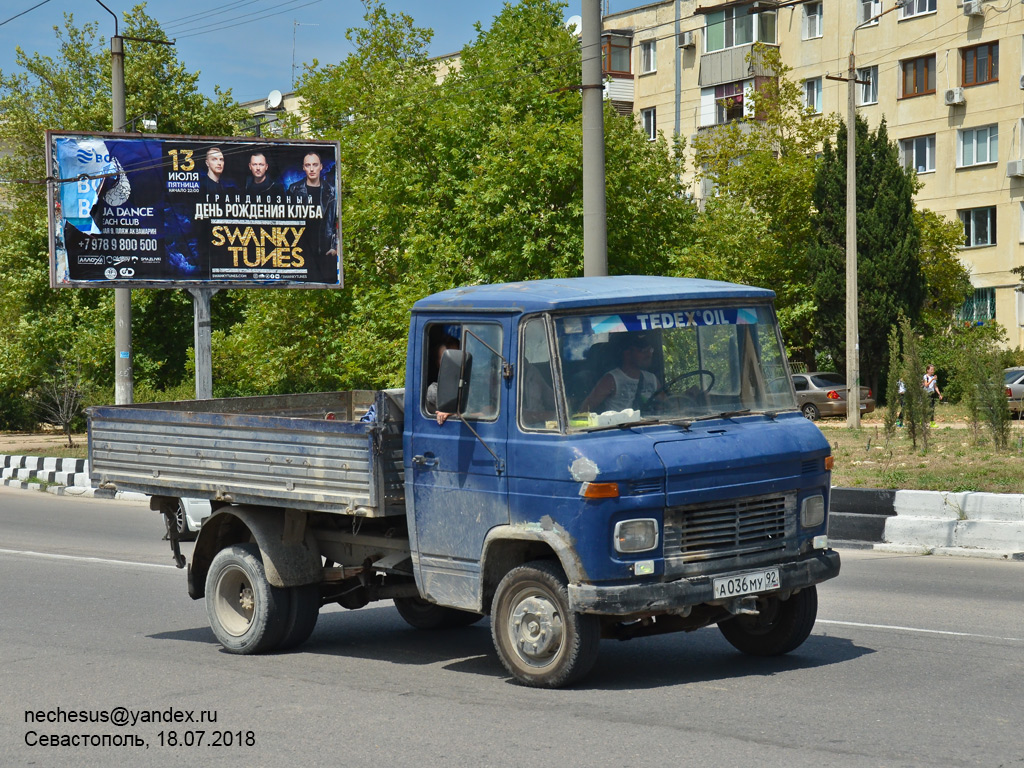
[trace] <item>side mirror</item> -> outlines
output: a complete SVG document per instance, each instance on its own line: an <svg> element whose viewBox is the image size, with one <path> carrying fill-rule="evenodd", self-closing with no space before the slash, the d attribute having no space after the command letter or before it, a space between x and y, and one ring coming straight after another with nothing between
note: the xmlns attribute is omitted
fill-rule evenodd
<svg viewBox="0 0 1024 768"><path fill-rule="evenodd" d="M467 401L472 368L472 355L462 350L448 349L443 354L440 362L437 386L437 411L461 414Z"/></svg>

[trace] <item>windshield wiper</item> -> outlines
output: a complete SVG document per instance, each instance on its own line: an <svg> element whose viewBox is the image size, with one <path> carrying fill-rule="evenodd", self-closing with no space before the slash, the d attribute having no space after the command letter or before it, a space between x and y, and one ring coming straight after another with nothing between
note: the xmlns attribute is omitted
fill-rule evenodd
<svg viewBox="0 0 1024 768"><path fill-rule="evenodd" d="M660 419L653 417L645 417L643 419L606 425L601 426L589 427L587 431L600 431L619 428L629 428L639 426L643 426L661 423Z"/></svg>
<svg viewBox="0 0 1024 768"><path fill-rule="evenodd" d="M672 425L679 426L685 429L689 429L694 422L723 418L729 418L742 415L746 415L751 413L751 408L739 410L728 411L685 419L669 420L665 422Z"/></svg>

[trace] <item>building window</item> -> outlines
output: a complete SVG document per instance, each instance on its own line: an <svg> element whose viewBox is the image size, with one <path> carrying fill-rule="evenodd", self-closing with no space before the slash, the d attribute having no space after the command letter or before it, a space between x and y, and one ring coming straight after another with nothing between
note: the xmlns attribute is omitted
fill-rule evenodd
<svg viewBox="0 0 1024 768"><path fill-rule="evenodd" d="M857 4L858 14L857 18L858 24L870 23L872 25L879 23L876 17L881 13L881 0L857 0Z"/></svg>
<svg viewBox="0 0 1024 768"><path fill-rule="evenodd" d="M822 112L822 78L812 78L804 81L805 107L817 114Z"/></svg>
<svg viewBox="0 0 1024 768"><path fill-rule="evenodd" d="M985 127L970 129L964 129L958 132L958 167L967 167L998 162L998 129L996 125L985 126Z"/></svg>
<svg viewBox="0 0 1024 768"><path fill-rule="evenodd" d="M812 39L822 37L822 2L810 2L804 4L803 9L804 14L803 19L804 23L803 28L803 39Z"/></svg>
<svg viewBox="0 0 1024 768"><path fill-rule="evenodd" d="M651 73L655 72L657 68L656 57L656 41L644 41L640 45L640 70L641 74Z"/></svg>
<svg viewBox="0 0 1024 768"><path fill-rule="evenodd" d="M964 247L978 247L996 245L996 211L995 207L984 207L957 211L964 225L965 235Z"/></svg>
<svg viewBox="0 0 1024 768"><path fill-rule="evenodd" d="M971 324L987 322L995 319L995 288L979 288L974 290L973 296L965 301L958 314L960 320Z"/></svg>
<svg viewBox="0 0 1024 768"><path fill-rule="evenodd" d="M606 35L602 37L603 74L626 75L631 75L631 53L632 41L630 37L619 35Z"/></svg>
<svg viewBox="0 0 1024 768"><path fill-rule="evenodd" d="M656 108L641 109L641 117L643 129L649 140L654 141L657 137Z"/></svg>
<svg viewBox="0 0 1024 768"><path fill-rule="evenodd" d="M906 168L915 170L919 174L935 171L935 134L905 139L900 142L902 161Z"/></svg>
<svg viewBox="0 0 1024 768"><path fill-rule="evenodd" d="M758 42L776 44L776 12L759 9L755 11L753 5L732 7L706 14L705 40L706 52L711 52Z"/></svg>
<svg viewBox="0 0 1024 768"><path fill-rule="evenodd" d="M878 100L878 66L874 66L856 70L856 80L861 81L858 85L858 102L860 105L875 104Z"/></svg>
<svg viewBox="0 0 1024 768"><path fill-rule="evenodd" d="M716 119L716 124L723 124L744 118L744 89L742 81L721 85L715 87Z"/></svg>
<svg viewBox="0 0 1024 768"><path fill-rule="evenodd" d="M901 14L902 18L907 18L919 15L936 12L936 8L937 4L936 0L909 0L903 5Z"/></svg>
<svg viewBox="0 0 1024 768"><path fill-rule="evenodd" d="M909 97L935 93L936 58L932 55L901 61L902 79L902 97Z"/></svg>
<svg viewBox="0 0 1024 768"><path fill-rule="evenodd" d="M997 81L998 77L998 42L961 49L962 70L961 83L965 86L977 85Z"/></svg>

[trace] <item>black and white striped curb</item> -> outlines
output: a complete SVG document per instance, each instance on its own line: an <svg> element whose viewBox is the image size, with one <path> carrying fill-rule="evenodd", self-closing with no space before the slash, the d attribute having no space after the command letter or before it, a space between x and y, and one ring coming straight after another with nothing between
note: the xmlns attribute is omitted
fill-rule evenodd
<svg viewBox="0 0 1024 768"><path fill-rule="evenodd" d="M42 490L56 495L140 501L148 500L148 496L140 493L116 491L112 489L93 487L89 475L88 462L83 459L77 459L0 454L0 481L5 486L29 490Z"/></svg>

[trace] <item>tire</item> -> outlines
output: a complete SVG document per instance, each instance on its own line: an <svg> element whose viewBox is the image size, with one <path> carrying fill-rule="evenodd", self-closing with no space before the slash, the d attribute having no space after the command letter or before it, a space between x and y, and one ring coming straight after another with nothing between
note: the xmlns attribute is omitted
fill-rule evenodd
<svg viewBox="0 0 1024 768"><path fill-rule="evenodd" d="M257 545L249 543L230 546L218 552L211 562L206 581L206 607L211 627L220 644L230 653L247 655L266 652L276 648L285 635L289 625L290 608L289 591L269 585Z"/></svg>
<svg viewBox="0 0 1024 768"><path fill-rule="evenodd" d="M600 621L597 616L575 613L570 610L566 576L558 564L547 561L536 561L514 568L504 577L498 586L492 605L491 620L494 645L504 666L516 681L530 687L556 688L579 681L592 669L598 655L600 635Z"/></svg>
<svg viewBox="0 0 1024 768"><path fill-rule="evenodd" d="M310 637L316 625L321 605L320 584L310 584L301 586L288 588L289 598L289 607L287 625L283 637L277 646L277 650L282 651L298 647Z"/></svg>
<svg viewBox="0 0 1024 768"><path fill-rule="evenodd" d="M477 622L484 617L480 614L436 605L428 602L418 597L394 598L395 606L402 618L412 627L423 630L453 629L468 626Z"/></svg>
<svg viewBox="0 0 1024 768"><path fill-rule="evenodd" d="M802 406L801 410L806 419L813 421L817 421L820 417L820 412L817 406L812 403L806 403Z"/></svg>
<svg viewBox="0 0 1024 768"><path fill-rule="evenodd" d="M720 623L719 629L727 641L738 650L749 655L766 657L782 655L791 652L801 645L811 633L816 619L817 605L816 587L812 585L803 589L785 601L772 597L757 600L759 615L741 615Z"/></svg>
<svg viewBox="0 0 1024 768"><path fill-rule="evenodd" d="M177 531L177 537L179 541L194 541L197 537L197 532L191 531L188 526L187 518L184 507L184 503L178 498L176 509L174 515L174 524Z"/></svg>

